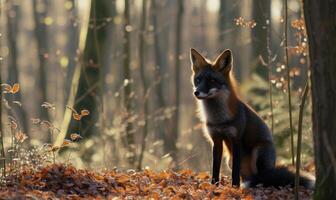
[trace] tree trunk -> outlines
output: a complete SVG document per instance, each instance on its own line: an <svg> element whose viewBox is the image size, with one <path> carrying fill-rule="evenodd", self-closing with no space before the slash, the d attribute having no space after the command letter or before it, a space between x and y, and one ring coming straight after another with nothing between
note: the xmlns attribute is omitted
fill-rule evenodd
<svg viewBox="0 0 336 200"><path fill-rule="evenodd" d="M240 16L239 6L241 3L240 1L228 0L220 0L220 6L218 15L218 25L217 23L219 34L218 42L219 44L219 48L222 51L229 48L233 51L233 55L240 55L241 51L240 50L242 47L237 46L242 43L240 38L241 38L240 28L233 24L234 19ZM243 77L242 72L244 67L247 67L242 65L241 59L235 59L235 65L234 69L235 75L238 81L241 81L242 77Z"/></svg>
<svg viewBox="0 0 336 200"><path fill-rule="evenodd" d="M312 92L313 114L313 129L315 153L316 175L317 176L315 190L314 198L319 200L336 199L336 192L335 188L336 182L336 139L335 135L336 125L336 76L336 51L335 47L336 41L336 1L326 1L304 0L304 8L309 44L309 50L311 66L311 80Z"/></svg>
<svg viewBox="0 0 336 200"><path fill-rule="evenodd" d="M123 73L124 85L124 104L126 115L126 139L128 151L128 161L130 165L130 166L134 166L135 162L135 156L136 154L134 134L133 125L128 119L133 115L133 103L131 93L132 95L131 78L132 78L131 73L130 64L131 54L130 29L129 31L130 25L130 4L129 0L125 0L124 19L124 25L123 29L124 33L123 48L123 65L124 69Z"/></svg>
<svg viewBox="0 0 336 200"><path fill-rule="evenodd" d="M257 26L252 29L252 45L253 51L251 51L252 55L251 54L252 58L251 60L253 65L253 69L255 67L257 72L263 79L267 80L268 76L268 70L266 66L263 66L259 58L260 54L262 56L265 61L267 61L268 56L267 45L271 45L272 44L267 44L267 38L270 37L267 33L268 29L271 29L271 20L270 16L271 8L271 1L269 0L262 0L260 1L256 1L253 5L253 11L252 9L253 18L256 22ZM268 19L268 24L267 22Z"/></svg>
<svg viewBox="0 0 336 200"><path fill-rule="evenodd" d="M144 152L145 151L147 135L148 135L148 111L149 113L148 97L149 97L147 93L148 92L148 82L146 77L145 60L145 50L146 44L145 40L147 15L147 0L143 0L142 3L142 12L140 29L139 36L139 54L140 74L143 87L143 115L144 121L143 134L142 138L141 147L138 164L137 169L141 170Z"/></svg>
<svg viewBox="0 0 336 200"><path fill-rule="evenodd" d="M47 101L47 70L48 46L47 27L45 21L47 15L48 1L44 0L33 0L33 10L35 26L35 36L37 44L38 56L39 61L38 82L39 94L37 98L38 105L38 109L40 112L40 119L50 121L50 117L47 109L41 108L42 103Z"/></svg>
<svg viewBox="0 0 336 200"><path fill-rule="evenodd" d="M224 32L227 26L226 25L225 21L227 20L227 16L226 14L228 10L226 4L225 5L226 0L220 0L220 5L218 19L218 23L219 39L218 37L219 43L224 45L225 37Z"/></svg>
<svg viewBox="0 0 336 200"><path fill-rule="evenodd" d="M174 123L172 133L168 133L172 136L170 136L169 144L171 152L171 155L175 163L176 161L177 163L177 149L176 145L179 134L180 111L180 93L181 83L180 79L181 69L180 70L181 60L180 58L181 54L182 30L182 20L184 9L184 0L178 0L177 5L176 27L175 42L175 57L174 55L175 63L175 108Z"/></svg>
<svg viewBox="0 0 336 200"><path fill-rule="evenodd" d="M3 99L2 92L2 88L0 85L0 143L1 147L0 151L0 155L2 162L1 161L2 165L1 167L2 173L3 178L5 178L6 174L6 168L5 170L6 165L5 154L4 139L4 135L2 125L2 103ZM2 84L2 71L3 65L2 56L0 53L0 84ZM2 13L2 6L0 6L0 17ZM1 37L0 40L0 48L2 43L1 42Z"/></svg>
<svg viewBox="0 0 336 200"><path fill-rule="evenodd" d="M164 87L164 69L167 64L165 60L164 62L164 56L166 56L162 54L162 49L163 43L162 45L162 40L160 37L158 22L159 13L159 9L157 5L157 0L152 0L151 3L151 15L153 26L154 46L153 51L154 49L155 68L156 67L155 73L157 79L159 79L159 82L156 87L157 103L158 109L159 109L163 110L166 106L166 102L165 102L163 89ZM167 126L165 122L164 121L160 121L156 127L158 129L158 133L157 137L163 141L164 143L164 147L166 147L169 145L166 145L169 138L166 138L166 132ZM170 150L168 149L163 149L168 152Z"/></svg>
<svg viewBox="0 0 336 200"><path fill-rule="evenodd" d="M3 178L5 178L6 173L5 169L6 165L5 154L4 140L4 136L2 126L2 89L1 87L0 94L0 143L1 147L0 152L0 157L2 161L1 169ZM0 62L0 84L2 84L2 75L1 71L2 67L2 62Z"/></svg>
<svg viewBox="0 0 336 200"><path fill-rule="evenodd" d="M75 25L77 17L78 17L77 10L75 6L75 0L71 0L72 6L67 12L69 20L67 26L68 35L66 49L67 53L66 53L68 60L68 64L66 68L65 92L64 99L65 106L67 102L70 95L72 78L75 71L76 62L75 58L79 56L77 53L77 51L79 40L79 34L78 25Z"/></svg>
<svg viewBox="0 0 336 200"><path fill-rule="evenodd" d="M86 66L83 57L86 46L89 29L90 21L90 13L93 8L90 7L90 8L84 11L83 17L80 22L79 38L78 47L78 62L76 62L73 74L71 78L71 85L69 88L68 98L66 104L67 105L71 107L75 107L76 103L77 103L78 99L76 100L77 95L79 88L80 80L79 82L82 72L82 68ZM63 142L66 136L74 129L73 124L75 123L71 123L73 116L72 110L68 109L67 108L64 112L63 123L62 121L61 131L57 136L57 137L54 143L55 146L60 146Z"/></svg>
<svg viewBox="0 0 336 200"><path fill-rule="evenodd" d="M110 8L111 1L107 0L91 0L90 23L84 50L81 70L74 108L78 112L86 108L91 113L79 122L74 119L71 120L69 128L67 132L69 134L75 132L79 133L86 139L98 134L101 130L95 125L98 121L100 112L99 107L102 103L102 93L103 83L101 75L102 66L101 65L101 58L104 54L104 47L107 37L107 31L106 27L97 28L96 19L103 19L109 17L110 12L109 8Z"/></svg>
<svg viewBox="0 0 336 200"><path fill-rule="evenodd" d="M15 2L7 0L6 2L7 12L6 10L7 18L7 34L9 51L8 74L8 79L7 83L11 85L15 83L19 83L19 71L17 62L18 58L17 37L18 30L18 26L20 15L19 5L16 5ZM14 96L8 94L7 99L15 114L17 119L23 131L28 134L29 130L27 120L27 114L24 108L20 106L13 104L13 101L17 101L22 103L22 95L20 91L19 93Z"/></svg>

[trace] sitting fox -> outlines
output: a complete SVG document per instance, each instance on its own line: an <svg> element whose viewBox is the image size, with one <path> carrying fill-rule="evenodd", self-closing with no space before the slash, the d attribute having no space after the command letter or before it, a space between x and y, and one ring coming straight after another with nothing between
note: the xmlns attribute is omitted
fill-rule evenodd
<svg viewBox="0 0 336 200"><path fill-rule="evenodd" d="M236 88L236 82L232 74L233 60L231 50L225 50L218 56L214 62L209 61L195 50L191 49L190 55L193 73L192 77L195 90L194 95L200 102L200 107L202 112L208 135L213 143L213 158L212 183L218 185L224 142L232 160L232 185L240 187L240 176L245 186L252 187L261 184L265 187L272 186L276 187L289 185L293 187L295 180L295 175L284 167L276 167L276 154L270 130L262 119L257 114L253 109L239 99ZM299 184L309 189L313 187L314 181L301 175Z"/></svg>

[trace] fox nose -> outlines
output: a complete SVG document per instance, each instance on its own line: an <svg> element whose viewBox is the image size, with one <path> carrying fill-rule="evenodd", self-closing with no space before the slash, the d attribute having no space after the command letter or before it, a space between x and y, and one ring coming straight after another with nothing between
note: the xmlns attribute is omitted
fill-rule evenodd
<svg viewBox="0 0 336 200"><path fill-rule="evenodd" d="M199 91L195 91L194 94L195 96L199 96L200 92Z"/></svg>

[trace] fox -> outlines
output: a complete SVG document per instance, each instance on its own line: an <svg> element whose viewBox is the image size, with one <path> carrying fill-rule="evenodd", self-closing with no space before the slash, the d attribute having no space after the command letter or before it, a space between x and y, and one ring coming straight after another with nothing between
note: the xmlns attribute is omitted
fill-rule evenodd
<svg viewBox="0 0 336 200"><path fill-rule="evenodd" d="M211 61L192 48L190 51L190 56L192 72L192 81L194 88L194 94L200 107L202 120L205 127L206 135L212 143L212 174L211 183L218 186L223 152L226 146L232 165L231 166L232 186L240 187L240 178L242 179L243 187L255 187L259 185L266 187L272 186L278 188L284 186L289 186L293 187L295 183L295 174L285 167L276 166L276 152L272 137L271 131L263 120L248 104L243 102L238 94L237 82L234 77L232 69L233 67L233 60L232 51L227 49L218 55L215 61ZM314 186L314 180L308 175L301 175L299 182L301 186L312 189Z"/></svg>

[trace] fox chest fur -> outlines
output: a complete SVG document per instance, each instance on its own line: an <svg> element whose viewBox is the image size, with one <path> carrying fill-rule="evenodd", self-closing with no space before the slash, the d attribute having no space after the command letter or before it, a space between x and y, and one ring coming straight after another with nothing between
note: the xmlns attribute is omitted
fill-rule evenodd
<svg viewBox="0 0 336 200"><path fill-rule="evenodd" d="M203 120L205 123L207 130L207 132L211 138L215 137L219 137L232 138L237 136L237 130L234 129L234 127L228 127L229 123L235 118L234 114L230 108L229 107L229 103L230 94L228 93L223 93L217 96L217 98L204 100L200 102L200 106L201 112L203 116Z"/></svg>

